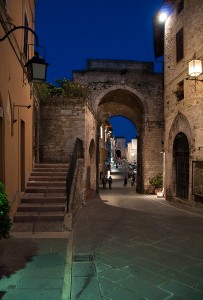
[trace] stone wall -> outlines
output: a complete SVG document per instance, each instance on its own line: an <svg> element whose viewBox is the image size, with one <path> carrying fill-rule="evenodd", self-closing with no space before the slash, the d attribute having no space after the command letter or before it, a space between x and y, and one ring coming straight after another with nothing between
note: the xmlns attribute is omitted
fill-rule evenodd
<svg viewBox="0 0 203 300"><path fill-rule="evenodd" d="M58 163L65 162L69 162L73 149L75 141L77 137L84 141L85 135L85 103L84 99L69 99L63 98L57 97L59 98L50 99L46 101L42 101L40 105L40 162L53 162Z"/></svg>
<svg viewBox="0 0 203 300"><path fill-rule="evenodd" d="M167 20L165 26L165 102L165 140L166 162L166 194L168 199L176 195L175 187L176 183L173 166L173 145L175 137L179 132L183 132L186 136L188 140L190 153L189 160L189 193L188 202L193 203L192 188L192 160L203 161L203 106L202 102L203 88L203 83L185 79L188 78L188 62L194 58L194 54L198 58L203 58L203 4L202 0L195 1L185 1L184 8L178 15L176 9L179 1L174 1L174 10ZM184 57L178 62L176 62L176 34L183 27L184 41ZM178 85L182 80L184 84L184 96L182 100L179 100L176 95ZM203 79L201 75L199 79Z"/></svg>

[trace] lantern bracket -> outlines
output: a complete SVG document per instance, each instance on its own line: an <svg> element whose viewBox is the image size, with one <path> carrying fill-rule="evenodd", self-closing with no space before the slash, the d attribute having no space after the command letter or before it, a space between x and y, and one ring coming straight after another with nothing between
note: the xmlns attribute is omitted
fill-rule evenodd
<svg viewBox="0 0 203 300"><path fill-rule="evenodd" d="M0 42L4 41L11 33L18 29L25 29L33 33L35 37L36 41L36 46L39 46L38 37L36 33L32 28L25 26L15 26L14 24L10 23L8 24L12 24L14 27L9 30L4 36L0 38ZM5 22L0 22L3 23L7 23Z"/></svg>

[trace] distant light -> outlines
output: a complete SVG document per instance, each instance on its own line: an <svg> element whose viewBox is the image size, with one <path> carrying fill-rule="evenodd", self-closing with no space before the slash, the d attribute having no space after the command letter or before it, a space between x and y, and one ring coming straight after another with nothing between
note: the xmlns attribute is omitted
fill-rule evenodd
<svg viewBox="0 0 203 300"><path fill-rule="evenodd" d="M159 22L163 23L164 22L165 22L168 17L168 14L165 12L161 12L158 17Z"/></svg>

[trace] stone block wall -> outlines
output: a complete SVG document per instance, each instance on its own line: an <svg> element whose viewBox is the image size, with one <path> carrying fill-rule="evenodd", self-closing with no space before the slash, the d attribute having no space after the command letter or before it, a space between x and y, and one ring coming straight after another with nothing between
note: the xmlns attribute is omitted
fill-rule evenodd
<svg viewBox="0 0 203 300"><path fill-rule="evenodd" d="M51 99L41 102L40 107L40 162L51 162L56 163L69 162L73 149L75 141L77 137L84 141L85 133L85 103L83 99L69 99L57 97L59 98Z"/></svg>
<svg viewBox="0 0 203 300"><path fill-rule="evenodd" d="M173 10L166 22L165 27L165 98L164 102L165 108L165 139L166 161L166 189L168 193L168 198L175 193L174 187L175 183L173 176L173 144L176 134L183 132L187 137L190 151L189 164L189 202L193 203L192 188L192 160L203 161L203 101L203 83L185 79L188 78L188 62L192 60L194 57L203 59L203 0L198 0L194 1L186 0L184 2L184 9L177 15L177 9L179 1L174 1ZM176 60L176 33L183 28L184 56L178 63ZM178 84L183 80L184 88L184 96L182 100L179 100L176 95ZM198 79L203 79L202 74Z"/></svg>

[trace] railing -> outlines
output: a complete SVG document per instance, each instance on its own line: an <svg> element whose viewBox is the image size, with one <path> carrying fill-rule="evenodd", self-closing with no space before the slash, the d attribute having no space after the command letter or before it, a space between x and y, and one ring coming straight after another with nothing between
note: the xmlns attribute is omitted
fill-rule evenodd
<svg viewBox="0 0 203 300"><path fill-rule="evenodd" d="M69 206L71 193L71 189L73 181L74 174L76 166L77 160L79 158L84 158L83 146L83 142L81 139L77 138L75 142L74 148L72 154L69 166L69 169L67 173L66 182L66 188L67 206L67 211L69 211Z"/></svg>

